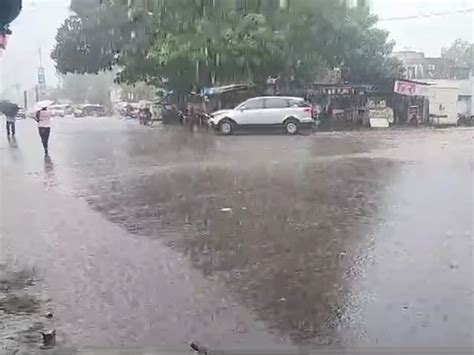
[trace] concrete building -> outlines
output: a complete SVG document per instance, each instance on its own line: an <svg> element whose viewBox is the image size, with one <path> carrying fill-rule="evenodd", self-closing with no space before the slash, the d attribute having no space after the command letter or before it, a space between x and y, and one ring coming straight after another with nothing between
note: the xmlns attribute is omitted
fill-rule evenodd
<svg viewBox="0 0 474 355"><path fill-rule="evenodd" d="M471 73L470 80L460 82L460 89L458 99L458 114L468 117L474 117L474 74Z"/></svg>
<svg viewBox="0 0 474 355"><path fill-rule="evenodd" d="M473 97L474 87L474 76L472 72L470 78L467 80L433 80L427 81L432 85L430 88L431 93L430 97L430 115L442 113L442 111L449 116L447 118L450 124L456 123L460 116L469 117L474 116L474 101ZM445 108L444 110L440 110L441 103ZM431 100L434 100L432 106L431 104ZM453 116L452 111L456 112Z"/></svg>
<svg viewBox="0 0 474 355"><path fill-rule="evenodd" d="M392 54L402 62L405 68L405 79L410 80L418 80L431 84L428 98L429 102L429 111L430 121L435 124L456 124L460 116L471 117L474 115L473 97L474 87L474 79L472 69L465 67L456 67L453 61L440 58L425 57L424 53L413 51L399 51Z"/></svg>
<svg viewBox="0 0 474 355"><path fill-rule="evenodd" d="M430 87L429 106L429 121L435 125L456 125L458 120L458 101L459 89L455 86L435 85Z"/></svg>
<svg viewBox="0 0 474 355"><path fill-rule="evenodd" d="M364 8L370 11L372 8L372 0L343 0L348 7L357 7Z"/></svg>
<svg viewBox="0 0 474 355"><path fill-rule="evenodd" d="M413 51L400 51L393 53L393 56L401 61L405 68L405 79L412 80L421 80L432 79L436 80L445 79L463 78L467 79L466 73L459 73L459 68L454 67L454 62L438 57L425 57L424 53Z"/></svg>
<svg viewBox="0 0 474 355"><path fill-rule="evenodd" d="M393 55L396 58L401 61L405 69L405 79L411 80L422 79L424 76L424 66L425 58L424 53L420 52L410 51L401 51L399 52L394 52Z"/></svg>

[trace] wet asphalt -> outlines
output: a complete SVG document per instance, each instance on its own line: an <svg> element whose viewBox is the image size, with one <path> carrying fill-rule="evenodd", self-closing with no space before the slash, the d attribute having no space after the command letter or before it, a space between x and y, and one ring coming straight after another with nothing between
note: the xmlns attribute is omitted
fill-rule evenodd
<svg viewBox="0 0 474 355"><path fill-rule="evenodd" d="M0 137L1 171L0 264L11 271L34 270L36 286L46 298L41 309L54 311L54 322L45 325L57 329L60 344L77 347L138 347L188 350L187 344L196 340L214 349L285 351L313 347L473 347L473 273L474 129L408 129L322 133L293 137L276 134L250 134L222 137L200 132L192 133L176 127L141 127L134 122L110 118L56 119L51 136L51 159L45 159L33 121L18 121L16 141ZM0 313L8 314L4 327L16 317L0 307Z"/></svg>

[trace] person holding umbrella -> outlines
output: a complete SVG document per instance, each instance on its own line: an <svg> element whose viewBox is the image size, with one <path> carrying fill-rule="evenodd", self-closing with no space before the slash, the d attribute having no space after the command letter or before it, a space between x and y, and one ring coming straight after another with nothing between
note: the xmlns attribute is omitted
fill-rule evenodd
<svg viewBox="0 0 474 355"><path fill-rule="evenodd" d="M45 157L49 156L48 147L49 138L51 129L51 118L52 116L50 111L48 111L48 107L52 105L54 101L47 100L39 102L35 105L35 119L38 124L38 129L41 140L44 149Z"/></svg>
<svg viewBox="0 0 474 355"><path fill-rule="evenodd" d="M10 136L14 137L16 132L15 122L16 120L16 116L19 110L19 106L15 104L7 101L1 101L0 104L0 112L4 114L6 117L6 125L7 135Z"/></svg>

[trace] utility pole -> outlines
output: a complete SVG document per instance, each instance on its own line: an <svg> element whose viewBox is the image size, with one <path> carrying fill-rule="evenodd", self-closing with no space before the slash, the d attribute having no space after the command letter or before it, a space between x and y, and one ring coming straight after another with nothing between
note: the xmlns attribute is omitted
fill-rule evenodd
<svg viewBox="0 0 474 355"><path fill-rule="evenodd" d="M37 100L41 100L45 98L46 92L46 81L45 70L43 66L42 56L42 52L40 47L38 51L39 59L39 64L38 71L37 76L38 74L37 81Z"/></svg>

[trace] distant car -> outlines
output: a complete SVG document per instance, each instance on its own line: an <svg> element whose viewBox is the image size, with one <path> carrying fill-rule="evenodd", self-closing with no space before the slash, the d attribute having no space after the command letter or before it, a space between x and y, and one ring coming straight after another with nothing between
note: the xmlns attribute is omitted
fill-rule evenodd
<svg viewBox="0 0 474 355"><path fill-rule="evenodd" d="M75 105L74 107L73 105L72 112L74 117L84 117L84 114L82 105Z"/></svg>
<svg viewBox="0 0 474 355"><path fill-rule="evenodd" d="M49 108L50 113L51 111L52 116L59 117L64 117L68 114L70 113L71 107L71 106L66 104L64 105L51 105Z"/></svg>
<svg viewBox="0 0 474 355"><path fill-rule="evenodd" d="M210 125L218 132L224 135L230 135L235 131L240 129L259 128L283 128L288 134L293 135L304 129L313 128L315 124L313 117L313 110L311 104L307 102L302 98L294 97L266 96L268 97L258 97L252 98L242 103L233 109L217 111L212 114L209 120Z"/></svg>
<svg viewBox="0 0 474 355"><path fill-rule="evenodd" d="M107 111L105 107L106 106L100 105L87 104L83 106L82 107L82 112L83 116L89 116L102 117L106 116Z"/></svg>

